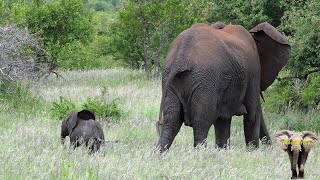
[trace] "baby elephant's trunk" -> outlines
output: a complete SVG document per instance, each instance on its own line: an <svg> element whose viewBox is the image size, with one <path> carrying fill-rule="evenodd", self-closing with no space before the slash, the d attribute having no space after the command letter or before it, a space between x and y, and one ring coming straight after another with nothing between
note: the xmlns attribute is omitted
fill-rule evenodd
<svg viewBox="0 0 320 180"><path fill-rule="evenodd" d="M301 150L301 146L300 144L298 145L299 144L295 144L291 146L293 147L292 148L291 150L293 151L293 155L291 163L292 176L295 177L297 177L297 166L298 162L299 154Z"/></svg>

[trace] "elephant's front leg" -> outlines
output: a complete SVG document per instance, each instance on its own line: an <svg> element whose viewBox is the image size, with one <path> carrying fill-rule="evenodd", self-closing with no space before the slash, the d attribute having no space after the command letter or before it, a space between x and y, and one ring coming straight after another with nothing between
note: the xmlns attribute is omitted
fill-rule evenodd
<svg viewBox="0 0 320 180"><path fill-rule="evenodd" d="M304 151L300 152L300 155L298 161L299 174L298 177L300 178L304 178L304 168L308 155L308 153L303 150Z"/></svg>
<svg viewBox="0 0 320 180"><path fill-rule="evenodd" d="M251 144L254 148L258 148L259 146L259 141L260 129L262 114L260 103L257 103L256 107L251 107L246 109L248 109L248 113L245 115L244 116L244 129L245 139L247 147L251 146Z"/></svg>
<svg viewBox="0 0 320 180"><path fill-rule="evenodd" d="M216 146L219 148L226 148L230 145L228 139L229 141L230 136L230 132L231 118L226 120L222 119L219 118L214 125L215 129Z"/></svg>
<svg viewBox="0 0 320 180"><path fill-rule="evenodd" d="M157 146L160 150L161 153L169 149L175 137L179 131L183 122L181 118L181 108L182 110L181 104L179 100L175 95L173 92L169 92L164 100L163 107L161 108L163 112L159 112L164 114L163 115L163 124L159 124L157 125L162 127L158 129L161 129L159 141Z"/></svg>

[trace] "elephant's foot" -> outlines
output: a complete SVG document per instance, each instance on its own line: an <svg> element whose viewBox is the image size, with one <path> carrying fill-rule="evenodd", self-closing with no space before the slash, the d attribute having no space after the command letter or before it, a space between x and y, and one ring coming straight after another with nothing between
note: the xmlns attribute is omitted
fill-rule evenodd
<svg viewBox="0 0 320 180"><path fill-rule="evenodd" d="M223 119L219 118L215 123L214 125L215 131L215 139L216 147L218 147L220 149L227 149L230 145L229 141L230 137L230 132L231 118L229 119Z"/></svg>
<svg viewBox="0 0 320 180"><path fill-rule="evenodd" d="M297 171L294 169L292 169L292 175L291 179L298 179L297 176Z"/></svg>
<svg viewBox="0 0 320 180"><path fill-rule="evenodd" d="M259 147L259 139L251 141L250 141L246 143L246 146L248 151L252 151L258 149Z"/></svg>
<svg viewBox="0 0 320 180"><path fill-rule="evenodd" d="M259 140L261 140L261 144L264 145L272 146L270 145L272 145L272 141L266 137L264 137Z"/></svg>
<svg viewBox="0 0 320 180"><path fill-rule="evenodd" d="M300 166L299 172L299 176L297 177L301 178L304 178L304 166L302 163Z"/></svg>
<svg viewBox="0 0 320 180"><path fill-rule="evenodd" d="M199 126L195 127L193 127L194 135L194 145L195 149L197 147L205 147L206 149L207 145L207 137L210 126L209 127L199 128Z"/></svg>
<svg viewBox="0 0 320 180"><path fill-rule="evenodd" d="M204 140L196 142L194 142L194 147L195 149L206 148L207 146L207 139L204 139Z"/></svg>
<svg viewBox="0 0 320 180"><path fill-rule="evenodd" d="M221 150L226 150L230 149L230 144L216 144L215 147L217 149L220 151Z"/></svg>
<svg viewBox="0 0 320 180"><path fill-rule="evenodd" d="M215 147L216 148L220 150L226 150L230 148L230 143L229 139L225 139L221 138L223 139L216 138L216 142Z"/></svg>

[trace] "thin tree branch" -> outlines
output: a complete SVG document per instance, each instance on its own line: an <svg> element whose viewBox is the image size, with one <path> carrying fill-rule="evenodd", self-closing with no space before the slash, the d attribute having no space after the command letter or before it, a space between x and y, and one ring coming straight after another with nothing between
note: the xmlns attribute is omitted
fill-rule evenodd
<svg viewBox="0 0 320 180"><path fill-rule="evenodd" d="M280 81L284 80L295 79L307 79L308 76L313 73L320 72L320 70L318 67L317 69L309 70L308 69L305 73L292 76L280 77L275 78Z"/></svg>

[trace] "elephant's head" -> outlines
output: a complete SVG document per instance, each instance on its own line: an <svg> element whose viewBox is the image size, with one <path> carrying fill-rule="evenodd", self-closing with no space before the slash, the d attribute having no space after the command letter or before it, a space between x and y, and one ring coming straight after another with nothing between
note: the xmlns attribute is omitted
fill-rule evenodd
<svg viewBox="0 0 320 180"><path fill-rule="evenodd" d="M290 52L290 46L285 36L283 35L275 28L267 22L259 24L255 27L249 31L252 35L256 43L260 59L261 69L261 80L260 87L262 91L266 90L273 82L276 78L281 69L287 64L289 58Z"/></svg>
<svg viewBox="0 0 320 180"><path fill-rule="evenodd" d="M90 120L90 119L94 120L96 119L94 113L88 110L84 110L86 109L83 110L78 112L74 112L72 113L67 117L63 120L61 127L61 139L62 143L63 143L66 136L70 135L72 131L73 131L77 124L79 120Z"/></svg>
<svg viewBox="0 0 320 180"><path fill-rule="evenodd" d="M220 22L217 22L213 24L210 26L216 29L223 29L226 25L224 23Z"/></svg>
<svg viewBox="0 0 320 180"><path fill-rule="evenodd" d="M95 120L95 116L91 111L87 110L83 110L81 111L72 113L67 119L66 122L66 126L68 130L69 134L70 134L77 124L78 121L81 120L88 120L90 119Z"/></svg>
<svg viewBox="0 0 320 180"><path fill-rule="evenodd" d="M297 132L286 130L282 130L284 131L277 132L275 136L277 142L282 149L286 151L288 150L293 151L299 152L302 151L302 147L305 152L309 152L312 147L317 143L318 139L317 135L309 131Z"/></svg>
<svg viewBox="0 0 320 180"><path fill-rule="evenodd" d="M284 131L277 132L275 136L276 140L279 145L283 150L288 152L291 164L291 169L293 174L292 176L293 178L297 176L296 169L297 165L299 165L299 177L303 177L304 171L304 167L308 154L309 153L311 148L316 144L319 138L313 133L309 131L297 132L295 132L287 130L282 130ZM299 161L298 163L298 159L300 159Z"/></svg>

